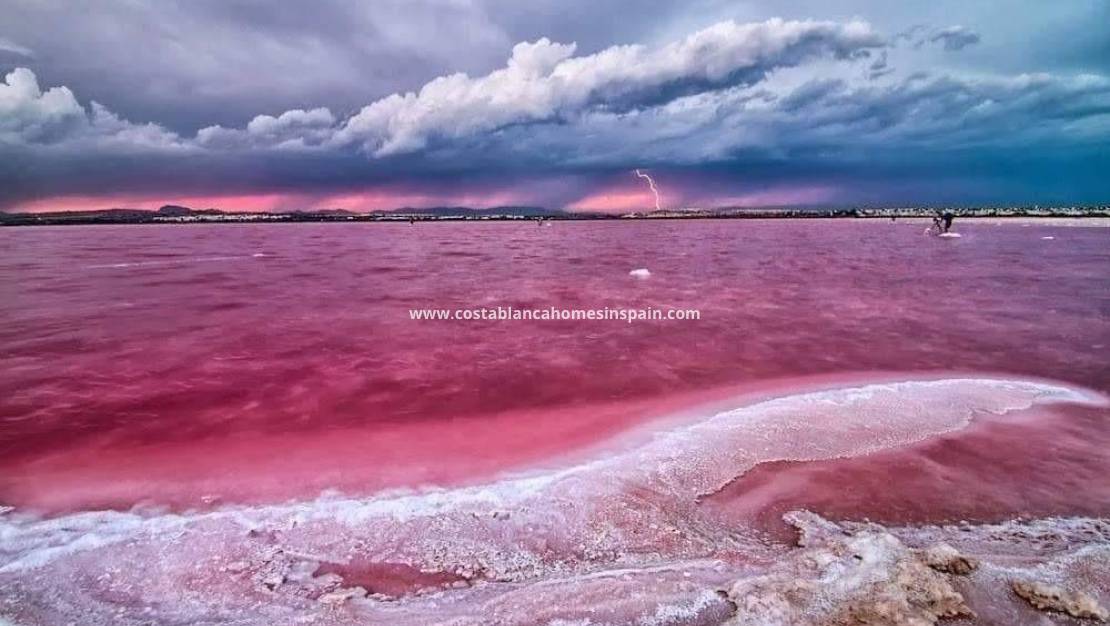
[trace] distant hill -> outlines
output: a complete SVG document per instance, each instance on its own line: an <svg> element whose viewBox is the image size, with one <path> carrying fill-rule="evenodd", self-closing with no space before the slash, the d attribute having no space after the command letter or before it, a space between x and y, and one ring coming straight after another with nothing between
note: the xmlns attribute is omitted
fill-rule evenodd
<svg viewBox="0 0 1110 626"><path fill-rule="evenodd" d="M195 210L188 207L177 205L164 205L155 212L160 216L173 217L180 217L194 215L218 215L225 213L220 210L211 208L209 209Z"/></svg>
<svg viewBox="0 0 1110 626"><path fill-rule="evenodd" d="M90 210L78 210L31 214L9 214L12 215L34 215L47 216L60 219L92 219L99 218L109 220L125 220L140 219L153 216L153 212L148 210L123 208L110 208L112 209Z"/></svg>
<svg viewBox="0 0 1110 626"><path fill-rule="evenodd" d="M216 209L195 210L187 207L175 205L165 205L154 211L144 209L116 208L92 210L70 210L36 213L0 213L0 223L119 223L150 222L159 217L179 217L195 215L221 215L225 213Z"/></svg>
<svg viewBox="0 0 1110 626"><path fill-rule="evenodd" d="M361 213L344 209L314 209L312 210L295 210L288 213L298 215L325 216L334 216L338 217L345 216L353 216L364 215Z"/></svg>

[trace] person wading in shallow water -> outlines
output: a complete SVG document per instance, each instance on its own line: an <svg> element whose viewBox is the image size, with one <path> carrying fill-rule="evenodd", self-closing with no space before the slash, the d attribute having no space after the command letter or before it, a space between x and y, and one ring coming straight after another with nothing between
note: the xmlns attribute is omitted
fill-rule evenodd
<svg viewBox="0 0 1110 626"><path fill-rule="evenodd" d="M944 212L933 217L932 222L932 227L926 230L926 234L931 232L938 235L949 232L954 219L953 213L949 211L944 211Z"/></svg>

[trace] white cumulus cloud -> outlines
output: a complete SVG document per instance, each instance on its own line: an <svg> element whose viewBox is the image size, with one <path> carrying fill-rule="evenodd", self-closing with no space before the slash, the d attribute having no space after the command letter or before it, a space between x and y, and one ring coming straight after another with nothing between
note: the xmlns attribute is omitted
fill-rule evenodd
<svg viewBox="0 0 1110 626"><path fill-rule="evenodd" d="M17 68L0 83L0 142L68 147L78 151L183 149L209 152L315 151L352 156L360 150L380 159L420 152L422 160L404 160L415 172L441 158L455 162L528 162L540 167L693 164L744 158L786 159L793 155L833 155L892 147L936 148L1066 140L1085 144L1104 134L1110 103L1110 82L1103 76L1020 75L1015 77L906 74L895 67L886 41L864 22L788 21L776 19L755 23L722 22L663 46L617 45L576 57L577 46L544 39L517 44L503 67L477 78L460 72L432 79L417 91L383 97L342 120L327 108L295 109L276 115L257 115L242 127L207 126L185 139L157 124L126 121L95 101L84 107L67 87L42 88L31 69ZM938 41L969 40L975 34L960 26L937 31ZM855 66L840 59L857 59Z"/></svg>
<svg viewBox="0 0 1110 626"><path fill-rule="evenodd" d="M392 95L368 105L345 123L335 138L338 143L354 142L377 156L417 151L436 138L452 139L491 131L517 124L557 120L596 110L628 110L661 104L679 97L759 81L773 69L794 66L816 57L850 57L884 45L882 38L865 22L789 21L774 19L758 23L721 22L659 49L638 45L613 46L591 55L575 57L575 45L555 43L545 39L516 45L506 67L476 79L462 73L436 78L418 91Z"/></svg>
<svg viewBox="0 0 1110 626"><path fill-rule="evenodd" d="M156 124L135 124L122 119L98 103L92 102L88 111L83 107L69 88L62 86L43 91L34 72L27 68L17 68L7 74L0 86L0 142L21 145L108 145L127 148L162 148L183 145L177 135Z"/></svg>
<svg viewBox="0 0 1110 626"><path fill-rule="evenodd" d="M34 73L27 68L17 68L7 74L0 86L0 139L10 141L47 142L60 138L86 121L84 110L77 101L73 93L66 87L55 87L43 92Z"/></svg>
<svg viewBox="0 0 1110 626"><path fill-rule="evenodd" d="M197 140L202 146L217 148L277 147L288 148L301 148L319 145L331 137L337 118L326 108L321 107L308 110L297 109L286 111L278 116L260 115L253 118L244 129L231 129L220 126L209 126L198 131Z"/></svg>

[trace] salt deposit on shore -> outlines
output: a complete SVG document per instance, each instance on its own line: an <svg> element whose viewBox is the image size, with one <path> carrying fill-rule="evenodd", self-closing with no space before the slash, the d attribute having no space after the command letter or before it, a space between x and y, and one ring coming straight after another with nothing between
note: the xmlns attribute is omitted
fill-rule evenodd
<svg viewBox="0 0 1110 626"><path fill-rule="evenodd" d="M18 624L208 624L436 624L931 624L942 618L989 619L999 623L1031 623L1039 613L1028 596L1048 608L1072 606L1097 618L1110 593L1110 522L1099 518L1068 518L945 526L887 527L860 522L831 522L809 512L792 512L786 520L800 532L797 546L776 543L747 528L701 512L698 498L762 462L775 459L819 459L858 455L903 445L962 427L979 411L998 415L1058 402L1102 406L1106 399L1091 392L1042 382L970 378L873 384L777 397L680 425L626 451L576 465L473 487L390 494L367 498L324 497L313 501L175 513L153 510L78 513L44 520L13 510L0 517L0 614Z"/></svg>

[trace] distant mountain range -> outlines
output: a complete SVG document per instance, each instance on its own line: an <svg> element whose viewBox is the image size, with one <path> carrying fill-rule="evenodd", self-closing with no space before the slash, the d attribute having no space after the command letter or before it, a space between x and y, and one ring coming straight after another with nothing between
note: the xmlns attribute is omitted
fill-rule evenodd
<svg viewBox="0 0 1110 626"><path fill-rule="evenodd" d="M120 208L29 213L0 213L0 225L128 223L145 223L211 221L316 221L392 219L490 219L578 217L564 210L530 206L509 206L485 208L448 207L403 208L392 210L363 213L340 209L321 209L258 213L224 211L216 208L196 209L179 205L165 205L155 210Z"/></svg>
<svg viewBox="0 0 1110 626"><path fill-rule="evenodd" d="M78 222L89 221L120 222L127 223L132 222L153 221L160 217L178 217L198 215L225 215L226 213L217 209L207 209L197 210L182 206L174 205L165 205L156 210L116 208L93 210L78 210L35 213L10 213L0 212L0 223L19 221L69 221Z"/></svg>

